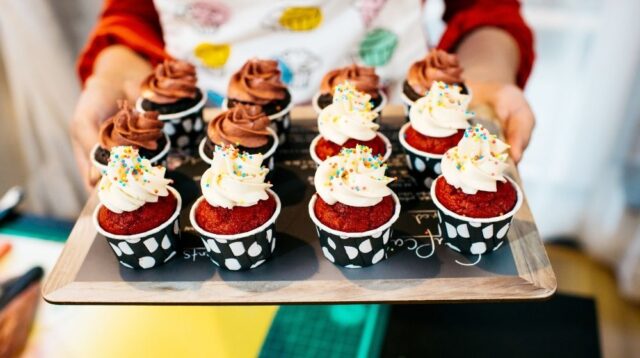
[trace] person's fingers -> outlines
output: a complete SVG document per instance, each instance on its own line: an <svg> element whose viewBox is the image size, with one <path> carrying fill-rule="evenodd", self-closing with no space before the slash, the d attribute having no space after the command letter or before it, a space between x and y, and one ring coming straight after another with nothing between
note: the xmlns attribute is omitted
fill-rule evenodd
<svg viewBox="0 0 640 358"><path fill-rule="evenodd" d="M516 164L520 162L523 154L529 143L533 129L535 125L535 120L532 112L528 105L525 105L512 112L506 122L505 134L507 141L510 146L510 155Z"/></svg>
<svg viewBox="0 0 640 358"><path fill-rule="evenodd" d="M140 84L134 81L126 81L124 84L124 92L125 96L130 103L135 106L135 103L140 94Z"/></svg>

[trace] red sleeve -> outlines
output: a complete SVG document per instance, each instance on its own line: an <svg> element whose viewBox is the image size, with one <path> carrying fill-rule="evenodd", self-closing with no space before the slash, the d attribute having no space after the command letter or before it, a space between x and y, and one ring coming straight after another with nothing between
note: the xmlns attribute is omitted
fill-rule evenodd
<svg viewBox="0 0 640 358"><path fill-rule="evenodd" d="M440 41L438 47L448 51L454 50L464 36L477 28L488 26L497 27L507 31L516 41L519 47L520 61L517 77L517 85L523 88L531 72L535 55L533 47L533 34L520 14L520 3L516 0L445 0L446 7L443 19L447 24L447 28Z"/></svg>
<svg viewBox="0 0 640 358"><path fill-rule="evenodd" d="M164 44L162 36L162 31L157 12L151 0L106 0L97 24L90 36L89 40L79 57L77 65L77 70L82 83L92 74L94 62L100 51L111 45L121 44L130 48L149 60L154 65L168 56L164 50Z"/></svg>

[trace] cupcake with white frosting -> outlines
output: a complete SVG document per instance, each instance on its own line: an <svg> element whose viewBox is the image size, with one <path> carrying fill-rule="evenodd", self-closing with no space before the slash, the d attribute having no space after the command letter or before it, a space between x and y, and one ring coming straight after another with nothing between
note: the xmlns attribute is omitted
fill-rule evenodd
<svg viewBox="0 0 640 358"><path fill-rule="evenodd" d="M505 175L507 164L509 146L493 135L485 128L478 124L467 129L458 145L446 152L442 160L442 175L437 178L431 189L431 197L438 210L440 227L446 245L454 250L465 253L482 254L496 250L504 244L513 216L519 209L523 200L522 192L514 180Z"/></svg>
<svg viewBox="0 0 640 358"><path fill-rule="evenodd" d="M436 177L441 174L441 160L445 152L456 145L462 137L465 131L469 126L469 120L473 115L468 109L471 96L461 93L461 87L453 85L448 85L442 82L433 82L431 88L425 96L417 100L411 107L409 114L410 121L400 128L399 140L405 152L408 166L413 176L419 184L424 184L428 189Z"/></svg>
<svg viewBox="0 0 640 358"><path fill-rule="evenodd" d="M354 148L358 145L363 145L369 147L374 155L388 159L391 154L391 144L387 137L378 131L380 126L374 122L379 115L373 111L370 101L370 95L357 91L354 85L349 82L345 82L335 87L333 99L333 103L321 110L318 119L318 129L320 134L310 143L310 155L318 165L327 158L333 156L338 155L343 148Z"/></svg>
<svg viewBox="0 0 640 358"><path fill-rule="evenodd" d="M168 261L176 255L176 243L180 234L178 219L181 206L181 196L171 185L171 180L165 178L165 168L160 166L154 167L149 160L140 156L137 149L129 146L118 146L111 149L109 162L98 185L98 197L100 204L96 207L93 218L97 231L106 238L121 264L126 267L148 269Z"/></svg>
<svg viewBox="0 0 640 358"><path fill-rule="evenodd" d="M191 224L199 234L210 258L217 265L230 270L243 270L257 267L268 259L275 248L275 222L281 208L281 203L276 193L271 190L271 184L265 181L269 170L263 166L263 155L243 152L232 146L215 148L210 168L206 170L201 179L201 188L203 196L198 199L191 209L190 216Z"/></svg>
<svg viewBox="0 0 640 358"><path fill-rule="evenodd" d="M400 211L400 202L388 185L395 178L385 177L386 163L379 157L372 154L370 148L359 145L355 148L344 148L339 155L328 158L319 166L314 177L314 183L317 193L313 195L309 205L309 214L316 227L324 256L335 264L351 268L369 266L386 258L386 250L392 234L392 225L398 218Z"/></svg>

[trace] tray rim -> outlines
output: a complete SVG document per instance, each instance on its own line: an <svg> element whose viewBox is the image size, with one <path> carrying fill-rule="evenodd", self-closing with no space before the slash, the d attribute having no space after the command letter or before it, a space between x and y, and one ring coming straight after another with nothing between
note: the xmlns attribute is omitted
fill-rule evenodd
<svg viewBox="0 0 640 358"><path fill-rule="evenodd" d="M521 210L515 215L515 220L534 225L535 229L527 233L518 232L521 225L513 225L508 240L519 276L406 279L402 280L413 285L389 291L371 290L363 287L362 283L381 285L393 284L398 279L360 280L356 283L346 280L277 281L277 285L283 285L278 291L264 290L258 292L255 288L259 286L275 285L275 282L261 281L235 282L233 288L224 282L214 281L158 282L80 282L75 279L96 237L96 232L92 222L92 213L98 201L95 190L88 200L70 234L61 254L43 286L42 292L44 300L52 304L185 305L245 305L367 303L402 303L539 300L548 298L556 292L557 281L537 229L525 193ZM311 106L302 106L292 109L292 119L315 117ZM396 117L404 115L402 105L388 105L383 111L383 116ZM473 108L480 118L496 118L490 107L480 106ZM514 164L510 162L510 171L513 179L522 187L520 177ZM208 110L205 114L209 119L215 114L215 110Z"/></svg>

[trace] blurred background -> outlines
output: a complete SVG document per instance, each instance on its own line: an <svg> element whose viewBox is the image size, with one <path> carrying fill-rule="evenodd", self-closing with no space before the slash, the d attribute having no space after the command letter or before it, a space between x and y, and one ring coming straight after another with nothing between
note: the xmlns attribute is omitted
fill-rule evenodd
<svg viewBox="0 0 640 358"><path fill-rule="evenodd" d="M526 92L537 118L537 125L531 144L519 167L529 201L542 236L548 242L569 242L582 250L596 265L584 269L606 270L618 283L610 288L626 300L640 300L640 36L640 2L633 0L527 0L523 2L523 15L535 32L537 59ZM17 183L27 188L28 196L23 210L36 214L71 219L78 214L85 197L72 155L67 129L80 88L74 68L75 60L93 25L100 8L102 0L0 0L0 195ZM425 21L431 42L436 43L444 28L441 18L444 6L441 0L428 0ZM562 285L562 268L553 263ZM61 196L69 197L66 201L55 200Z"/></svg>

